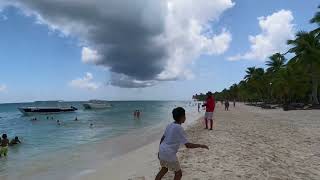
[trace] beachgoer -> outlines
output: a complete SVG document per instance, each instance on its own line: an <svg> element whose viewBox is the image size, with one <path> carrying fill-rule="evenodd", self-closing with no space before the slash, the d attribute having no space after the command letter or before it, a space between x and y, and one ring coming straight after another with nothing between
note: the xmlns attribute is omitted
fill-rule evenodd
<svg viewBox="0 0 320 180"><path fill-rule="evenodd" d="M227 99L225 102L225 110L228 111L229 109L229 101Z"/></svg>
<svg viewBox="0 0 320 180"><path fill-rule="evenodd" d="M60 126L61 124L59 120L55 121L58 123L56 124Z"/></svg>
<svg viewBox="0 0 320 180"><path fill-rule="evenodd" d="M200 112L200 103L198 103L198 112Z"/></svg>
<svg viewBox="0 0 320 180"><path fill-rule="evenodd" d="M133 116L134 114L134 118L138 117L137 116L137 110L135 110Z"/></svg>
<svg viewBox="0 0 320 180"><path fill-rule="evenodd" d="M9 141L6 134L3 134L2 137L2 139L0 147L0 158L3 154L3 156L7 156L8 153L8 149Z"/></svg>
<svg viewBox="0 0 320 180"><path fill-rule="evenodd" d="M236 106L236 102L234 98L233 103L234 108Z"/></svg>
<svg viewBox="0 0 320 180"><path fill-rule="evenodd" d="M207 94L206 104L201 105L206 107L205 118L205 124L206 128L204 129L208 129L208 122L210 121L211 125L210 123L210 130L214 129L213 128L213 115L215 107L215 101L213 96L211 92L209 91Z"/></svg>
<svg viewBox="0 0 320 180"><path fill-rule="evenodd" d="M140 110L137 110L136 116L138 117L136 118L140 118L141 113Z"/></svg>
<svg viewBox="0 0 320 180"><path fill-rule="evenodd" d="M90 128L94 127L93 126L93 123L90 123Z"/></svg>
<svg viewBox="0 0 320 180"><path fill-rule="evenodd" d="M181 125L186 120L185 111L182 107L176 107L172 112L174 122L173 122L167 126L163 136L162 137L160 142L159 149L158 158L160 162L161 168L156 177L155 180L161 180L162 178L169 170L175 172L174 179L179 180L182 178L182 173L180 165L176 155L180 146L180 145L184 145L188 148L202 148L209 149L208 146L200 144L195 144L191 143L187 140L185 132Z"/></svg>
<svg viewBox="0 0 320 180"><path fill-rule="evenodd" d="M21 144L21 142L18 137L19 136L15 136L15 138L11 140L11 141L9 145L12 146L17 144Z"/></svg>
<svg viewBox="0 0 320 180"><path fill-rule="evenodd" d="M77 116L76 117L74 121L78 121Z"/></svg>

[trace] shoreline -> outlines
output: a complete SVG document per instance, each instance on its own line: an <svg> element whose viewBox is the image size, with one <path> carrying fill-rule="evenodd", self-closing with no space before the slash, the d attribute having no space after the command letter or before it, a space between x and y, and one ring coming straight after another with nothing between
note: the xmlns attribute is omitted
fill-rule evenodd
<svg viewBox="0 0 320 180"><path fill-rule="evenodd" d="M55 152L47 154L38 155L35 161L30 161L21 162L25 164L24 168L19 171L19 173L14 173L13 169L9 169L8 173L0 175L0 179L9 180L23 179L27 180L40 179L54 180L59 179L75 179L100 170L106 163L122 157L156 141L162 136L163 130L167 124L171 119L163 117L165 118L158 123L137 129L131 130L126 133L108 138L102 139L98 141L79 145L69 149L60 149ZM194 113L195 111L193 107L188 107L192 109L187 114L190 119L189 123L193 122L194 118L202 114L199 113ZM9 164L12 161L8 161Z"/></svg>
<svg viewBox="0 0 320 180"><path fill-rule="evenodd" d="M89 180L93 179L97 180L104 179L107 177L114 180L120 179L119 180L127 179L134 180L141 180L147 178L144 176L139 176L139 174L143 174L148 171L152 170L151 174L155 174L159 167L158 162L157 155L160 139L164 131L164 126L155 134L153 134L155 138L150 142L140 147L126 153L120 156L113 158L108 162L103 165L97 169L89 169L78 174L69 179L72 180L77 180L75 179L84 180ZM203 117L202 115L190 121L184 125L184 129L186 130L194 126L199 123ZM148 177L151 179L153 177Z"/></svg>
<svg viewBox="0 0 320 180"><path fill-rule="evenodd" d="M197 121L186 128L186 132L188 137L191 142L207 144L211 150L205 151L201 149L190 150L183 147L178 151L178 156L183 172L183 179L226 179L230 180L243 179L320 179L320 156L319 152L320 146L320 121L319 123L320 112L316 110L312 111L298 111L266 110L237 103L236 108L231 107L229 112L222 110L222 105L217 105L215 116L217 123L214 131L207 131L203 130L202 124ZM106 178L111 179L150 180L154 178L159 168L159 163L157 159L156 152L158 151L159 139L151 143L117 158L113 159L94 171L87 172L73 179L87 180L92 179L101 180ZM166 180L172 179L174 173L170 172L163 178Z"/></svg>

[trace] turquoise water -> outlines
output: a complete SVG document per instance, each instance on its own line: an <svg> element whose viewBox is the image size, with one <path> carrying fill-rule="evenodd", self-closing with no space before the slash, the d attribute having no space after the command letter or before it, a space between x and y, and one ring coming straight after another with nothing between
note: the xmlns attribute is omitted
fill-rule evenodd
<svg viewBox="0 0 320 180"><path fill-rule="evenodd" d="M0 133L7 133L10 139L18 135L23 143L18 146L10 148L8 158L0 158L0 174L10 176L14 173L24 171L26 167L35 164L39 166L39 160L46 158L54 163L54 155L62 150L76 151L78 147L89 145L138 130L144 128L154 126L162 122L167 122L171 121L171 110L176 106L180 106L185 107L188 112L197 108L188 102L158 101L123 101L119 102L112 102L113 108L102 110L84 110L80 102L63 102L62 105L69 106L71 105L77 107L79 110L75 112L58 114L27 116L22 115L16 108L26 106L33 106L34 104L30 103L0 104ZM136 109L142 110L142 117L138 120L134 120L132 112ZM60 120L62 125L58 126L55 120ZM89 127L90 123L94 124L93 129ZM31 121L35 116L38 121ZM49 101L44 105L50 105ZM77 117L78 121L73 120ZM46 171L50 170L49 166ZM37 172L42 170L37 169Z"/></svg>

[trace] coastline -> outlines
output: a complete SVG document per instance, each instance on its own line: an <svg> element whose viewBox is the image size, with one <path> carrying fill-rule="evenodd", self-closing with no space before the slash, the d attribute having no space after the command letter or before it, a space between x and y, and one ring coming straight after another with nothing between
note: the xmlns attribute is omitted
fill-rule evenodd
<svg viewBox="0 0 320 180"><path fill-rule="evenodd" d="M183 179L226 179L230 180L241 179L318 179L320 176L320 156L318 151L320 148L320 123L318 119L320 116L320 111L294 111L286 112L278 109L274 110L265 110L255 107L251 107L238 103L236 108L231 107L229 112L223 111L220 104L218 103L215 116L217 123L214 131L204 131L200 123L194 123L186 128L187 136L191 142L203 143L209 145L210 149L208 152L201 149L189 150L185 148L180 149L178 155L183 172ZM159 138L151 143L117 158L113 159L94 171L87 172L73 179L85 180L94 179L98 180L103 179L116 179L147 180L154 179L155 175L159 169L159 166L156 154L158 148ZM172 179L172 173L168 173L164 179Z"/></svg>
<svg viewBox="0 0 320 180"><path fill-rule="evenodd" d="M142 146L138 148L133 149L122 155L114 158L105 163L100 165L97 169L89 169L71 177L70 180L77 180L75 179L84 180L88 180L93 179L98 180L107 178L115 180L120 179L118 180L129 179L133 180L146 179L154 179L153 174L157 173L159 167L158 162L157 155L159 144L160 139L164 131L166 123L160 128L154 128L154 132L153 132L151 137L148 137L150 141ZM191 119L184 125L184 129L188 129L196 125L204 117L201 115L199 113L195 119ZM149 174L148 178L143 174Z"/></svg>
<svg viewBox="0 0 320 180"><path fill-rule="evenodd" d="M161 136L165 127L171 121L171 109L175 106L182 106L188 109L187 114L191 121L199 113L193 113L197 109L184 102L172 102L158 103L147 103L147 107L143 106L145 109L143 116L140 120L133 120L131 112L127 115L124 113L119 114L117 109L115 115L117 116L116 120L111 120L112 116L106 115L100 111L97 115L94 111L91 119L96 122L94 128L88 128L87 124L88 114L91 115L89 111L78 117L79 121L75 123L71 117L63 117L66 123L62 127L57 127L54 122L43 120L33 123L29 122L26 117L20 118L20 114L16 113L16 108L10 106L13 117L18 116L13 122L17 122L20 126L26 124L34 130L43 130L42 126L51 128L52 132L59 132L48 138L55 137L61 142L67 138L71 139L76 136L75 144L66 144L66 146L55 146L55 143L47 143L49 147L56 147L55 150L46 151L42 146L37 146L38 141L32 136L24 136L26 140L22 145L11 149L10 154L7 159L0 158L0 179L7 180L13 180L22 179L26 180L41 179L53 180L60 179L68 179L83 174L94 171L104 165L111 160L122 156L153 142L158 140ZM27 146L33 152L39 152L30 155L22 152ZM78 139L81 140L83 136L87 138L78 145ZM122 111L128 111L127 109L131 107L129 103ZM158 107L158 111L153 110ZM40 132L39 137L43 137ZM141 103L131 102L137 104Z"/></svg>

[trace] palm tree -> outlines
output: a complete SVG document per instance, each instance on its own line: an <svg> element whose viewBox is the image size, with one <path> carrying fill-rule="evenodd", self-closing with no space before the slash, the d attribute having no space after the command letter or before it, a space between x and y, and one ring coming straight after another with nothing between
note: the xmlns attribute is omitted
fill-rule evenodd
<svg viewBox="0 0 320 180"><path fill-rule="evenodd" d="M310 33L301 31L296 34L296 39L287 41L289 42L287 43L293 47L289 50L290 53L294 53L295 55L290 61L301 64L303 66L308 70L311 77L312 86L312 90L313 104L319 104L318 95L318 89L320 69L320 44L319 40L314 33Z"/></svg>
<svg viewBox="0 0 320 180"><path fill-rule="evenodd" d="M269 57L269 59L266 63L267 67L268 65L267 72L274 73L285 67L285 63L286 61L285 57L281 54L280 53L276 53Z"/></svg>
<svg viewBox="0 0 320 180"><path fill-rule="evenodd" d="M317 26L319 27L314 30L311 32L315 34L318 39L320 36L320 11L318 11L310 21L310 23L313 23L319 25ZM320 9L320 6L317 7Z"/></svg>
<svg viewBox="0 0 320 180"><path fill-rule="evenodd" d="M245 77L243 78L247 81L249 81L252 77L256 69L255 67L250 67L248 68L247 68Z"/></svg>

